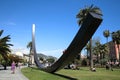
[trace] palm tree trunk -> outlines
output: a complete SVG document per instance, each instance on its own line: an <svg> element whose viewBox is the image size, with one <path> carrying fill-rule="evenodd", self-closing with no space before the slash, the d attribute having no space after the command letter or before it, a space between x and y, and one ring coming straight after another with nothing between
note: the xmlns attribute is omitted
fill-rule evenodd
<svg viewBox="0 0 120 80"><path fill-rule="evenodd" d="M120 53L119 44L117 44L118 49L118 53L119 59L118 58L119 62L119 66L120 64Z"/></svg>
<svg viewBox="0 0 120 80"><path fill-rule="evenodd" d="M31 50L30 48L29 59L28 67L30 67L31 63Z"/></svg>
<svg viewBox="0 0 120 80"><path fill-rule="evenodd" d="M110 50L107 54L108 58L109 61L111 59L111 55ZM109 47L108 38L107 36L107 47Z"/></svg>
<svg viewBox="0 0 120 80"><path fill-rule="evenodd" d="M90 70L92 70L93 66L93 60L92 47L92 39L90 39Z"/></svg>
<svg viewBox="0 0 120 80"><path fill-rule="evenodd" d="M89 59L88 53L88 49L87 52L87 59Z"/></svg>
<svg viewBox="0 0 120 80"><path fill-rule="evenodd" d="M99 57L97 53L97 63L99 63Z"/></svg>
<svg viewBox="0 0 120 80"><path fill-rule="evenodd" d="M4 70L7 70L7 66L5 64L4 66Z"/></svg>
<svg viewBox="0 0 120 80"><path fill-rule="evenodd" d="M102 53L100 53L100 62L102 68Z"/></svg>
<svg viewBox="0 0 120 80"><path fill-rule="evenodd" d="M30 53L29 56L28 67L30 67Z"/></svg>

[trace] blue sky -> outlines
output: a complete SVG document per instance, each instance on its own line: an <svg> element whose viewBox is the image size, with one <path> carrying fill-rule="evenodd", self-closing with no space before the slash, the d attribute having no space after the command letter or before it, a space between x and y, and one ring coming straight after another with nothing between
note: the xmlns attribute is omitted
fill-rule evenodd
<svg viewBox="0 0 120 80"><path fill-rule="evenodd" d="M92 4L93 4L101 9L103 14L103 21L94 35L93 38L99 38L102 44L106 42L106 38L103 37L103 31L107 29L111 31L110 32L116 31L120 29L120 8L119 10L120 6L119 4L120 2L119 0L108 0L110 1L102 0L0 0L0 30L2 29L5 31L4 32L3 36L8 35L12 36L11 37L11 43L15 45L12 47L12 51L14 52L18 52L27 53L30 51L26 48L27 43L32 40L32 24L35 24L36 26L36 46L37 52L42 53L49 55L53 55L57 57L60 57L58 56L62 55L62 51L68 47L70 43L73 39L77 32L79 28L79 25L78 27L76 16L80 9L84 8L85 6L89 6ZM111 40L109 37L109 41Z"/></svg>

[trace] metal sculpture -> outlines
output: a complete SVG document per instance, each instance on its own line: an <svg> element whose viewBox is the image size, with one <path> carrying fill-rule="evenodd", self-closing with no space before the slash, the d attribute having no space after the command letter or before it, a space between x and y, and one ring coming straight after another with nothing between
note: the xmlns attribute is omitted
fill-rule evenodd
<svg viewBox="0 0 120 80"><path fill-rule="evenodd" d="M39 68L44 71L51 73L53 73L61 69L68 64L72 62L81 51L86 44L90 39L97 29L100 24L101 24L102 20L101 16L94 13L88 13L87 17L86 18L78 32L69 46L61 57L52 65L48 67L47 68L42 65L39 61L37 55L35 45L35 25L33 25L32 34L32 41L33 49L32 47L34 54L34 58L35 62L38 67Z"/></svg>

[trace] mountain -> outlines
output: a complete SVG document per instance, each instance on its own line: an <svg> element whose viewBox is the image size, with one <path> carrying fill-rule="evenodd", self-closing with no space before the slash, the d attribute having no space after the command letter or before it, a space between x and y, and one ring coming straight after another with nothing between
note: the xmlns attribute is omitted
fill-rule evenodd
<svg viewBox="0 0 120 80"><path fill-rule="evenodd" d="M48 56L41 53L38 53L37 56L40 57L41 57L45 59L54 58L56 61L57 59L57 58L52 56Z"/></svg>

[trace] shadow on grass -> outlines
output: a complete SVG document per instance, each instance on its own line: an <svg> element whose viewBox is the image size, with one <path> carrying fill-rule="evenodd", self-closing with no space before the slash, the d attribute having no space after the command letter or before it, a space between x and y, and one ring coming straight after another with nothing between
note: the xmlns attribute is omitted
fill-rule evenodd
<svg viewBox="0 0 120 80"><path fill-rule="evenodd" d="M56 73L52 73L57 76L59 76L65 78L69 80L78 80L78 79L67 76L60 74Z"/></svg>
<svg viewBox="0 0 120 80"><path fill-rule="evenodd" d="M49 73L51 74L65 78L69 80L78 80L78 79L67 76L61 74L55 73ZM31 67L31 71L35 69L36 70L41 70L39 68Z"/></svg>

